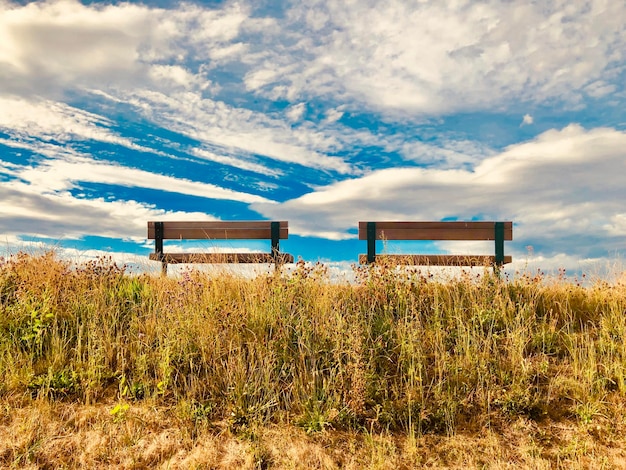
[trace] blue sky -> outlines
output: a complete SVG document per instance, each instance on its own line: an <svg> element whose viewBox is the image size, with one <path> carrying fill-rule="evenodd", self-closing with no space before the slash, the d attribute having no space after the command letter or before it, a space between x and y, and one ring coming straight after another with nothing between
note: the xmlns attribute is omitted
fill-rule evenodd
<svg viewBox="0 0 626 470"><path fill-rule="evenodd" d="M626 247L626 3L607 0L535 2L520 0L475 2L461 0L376 2L368 0L149 2L0 1L0 231L4 252L48 245L69 256L110 253L122 261L146 258L153 246L145 239L147 220L289 220L290 239L281 243L282 249L307 260L351 264L366 247L355 236L359 220L513 220L515 240L505 247L519 269L528 265L581 271L622 259ZM427 244L399 243L388 250L491 254L491 244L457 242ZM240 249L267 250L264 241L237 245Z"/></svg>

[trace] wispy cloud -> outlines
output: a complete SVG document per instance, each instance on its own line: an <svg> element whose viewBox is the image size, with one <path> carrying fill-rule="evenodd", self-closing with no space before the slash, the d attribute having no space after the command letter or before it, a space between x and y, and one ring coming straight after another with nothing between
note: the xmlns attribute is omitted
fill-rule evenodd
<svg viewBox="0 0 626 470"><path fill-rule="evenodd" d="M64 191L74 187L75 183L86 182L93 182L105 184L143 188L167 188L167 192L172 192L203 197L213 199L226 199L249 203L272 203L267 198L230 190L211 184L191 181L130 168L126 168L105 162L95 162L87 158L77 156L41 162L37 167L27 167L16 173L19 178L38 188L40 192Z"/></svg>
<svg viewBox="0 0 626 470"><path fill-rule="evenodd" d="M132 105L136 111L157 123L208 143L287 162L345 173L351 172L350 165L338 158L321 152L329 147L325 136L305 129L292 131L286 122L204 96L205 91L213 85L207 74L223 60L232 61L233 57L212 60L213 49L234 46L225 44L235 39L245 20L250 28L257 20L246 17L244 8L234 6L221 10L206 10L189 4L177 10L165 10L127 4L92 8L70 0L43 4L34 3L21 7L5 3L0 29L4 31L5 46L0 51L0 62L5 72L0 74L1 89L25 96L31 91L39 95L62 96L70 90L96 91ZM10 122L22 122L21 127L40 126L57 117L49 101L47 107L20 111ZM7 109L20 109L17 102L7 103ZM28 113L29 119L19 119Z"/></svg>
<svg viewBox="0 0 626 470"><path fill-rule="evenodd" d="M293 129L283 120L245 109L231 106L223 102L201 97L197 94L167 95L150 91L136 91L126 95L126 102L157 123L206 143L232 149L244 154L257 155L287 163L294 163L307 167L330 170L343 174L352 172L351 166L341 158L323 153L331 147L333 142L328 136L310 129Z"/></svg>
<svg viewBox="0 0 626 470"><path fill-rule="evenodd" d="M208 219L206 214L183 212L168 212L133 201L106 201L102 198L92 199L75 198L69 192L58 192L41 194L36 187L17 181L2 184L0 192L4 204L0 207L0 229L5 237L9 237L14 242L24 235L47 238L54 244L65 239L78 239L89 235L103 237L132 239L139 241L145 239L146 221L166 217L181 219Z"/></svg>
<svg viewBox="0 0 626 470"><path fill-rule="evenodd" d="M87 140L114 144L136 150L161 153L157 150L144 147L111 131L109 127L113 125L112 121L106 118L57 101L36 99L28 99L12 96L0 96L0 129L10 135L15 142L39 141L53 141L57 143L68 143ZM6 145L12 145L7 140Z"/></svg>
<svg viewBox="0 0 626 470"><path fill-rule="evenodd" d="M51 2L33 2L23 6L6 1L0 4L0 61L3 65L0 80L3 90L31 90L38 94L83 86L116 89L138 88L199 90L215 85L210 73L220 67L230 66L232 77L260 95L294 101L323 96L348 102L355 107L372 107L381 110L426 113L441 113L502 105L520 99L536 103L555 98L574 104L587 96L596 97L609 93L618 78L626 48L624 18L626 7L622 2L593 1L581 3L530 4L524 1L473 3L459 2L411 3L395 0L381 6L371 1L345 3L323 0L291 5L280 18L252 16L255 2L227 2L222 9L208 9L189 3L165 10L144 5L122 4L89 6L70 0Z"/></svg>
<svg viewBox="0 0 626 470"><path fill-rule="evenodd" d="M396 0L382 6L370 1L341 3L321 0L293 7L284 26L290 30L290 35L276 34L277 45L265 54L248 75L247 83L250 88L266 95L297 99L325 94L385 112L447 113L461 110L490 108L520 100L537 103L555 98L574 106L585 97L584 87L598 81L612 83L623 62L626 40L623 18L626 14L626 6L619 2L594 1L582 3L531 4L523 1L470 3L464 2L425 2L414 4ZM593 88L586 93L593 96Z"/></svg>

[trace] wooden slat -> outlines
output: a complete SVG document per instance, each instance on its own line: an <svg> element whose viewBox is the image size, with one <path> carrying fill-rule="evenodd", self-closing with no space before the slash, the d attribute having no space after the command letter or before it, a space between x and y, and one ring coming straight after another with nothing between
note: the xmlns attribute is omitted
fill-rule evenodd
<svg viewBox="0 0 626 470"><path fill-rule="evenodd" d="M256 220L254 221L162 221L167 225L174 228L223 228L225 229L245 227L254 229L259 228L269 228L272 221L263 220L263 221ZM281 228L288 228L288 221L279 221ZM153 227L155 222L156 221L148 221L148 227Z"/></svg>
<svg viewBox="0 0 626 470"><path fill-rule="evenodd" d="M163 239L174 239L178 240L191 239L231 240L242 239L271 239L271 229L248 229L244 228L226 229L212 228L214 229L184 228L169 228L165 224L163 232ZM287 229L280 231L279 238L286 239L288 235Z"/></svg>
<svg viewBox="0 0 626 470"><path fill-rule="evenodd" d="M476 222L394 222L385 221L376 223L376 238L386 240L495 240L495 222L486 222L482 221ZM504 222L504 240L513 240L512 222ZM367 240L367 222L359 222L359 240Z"/></svg>
<svg viewBox="0 0 626 470"><path fill-rule="evenodd" d="M376 229L376 240L439 240L458 241L495 240L495 231L493 227L490 229L457 229L453 228L443 229ZM512 240L512 233L505 230L504 240Z"/></svg>
<svg viewBox="0 0 626 470"><path fill-rule="evenodd" d="M487 228L493 228L493 226L496 221L375 221L378 227L386 229L396 229L400 228L413 229L420 229L429 228L433 229L442 228L472 228L476 229ZM366 229L368 221L359 221L359 229ZM504 222L506 227L507 225L512 226L512 222Z"/></svg>
<svg viewBox="0 0 626 470"><path fill-rule="evenodd" d="M163 239L170 239L271 239L271 221L208 221L204 222L190 221L163 221L164 227ZM279 239L288 239L288 221L280 221ZM150 221L147 226L148 230L148 239L155 239L155 221Z"/></svg>
<svg viewBox="0 0 626 470"><path fill-rule="evenodd" d="M280 263L293 263L294 259L293 255L280 252L276 260L271 254L265 253L163 253L164 261L169 264L188 263L273 263L277 261ZM151 253L148 259L156 261L163 261L157 253Z"/></svg>
<svg viewBox="0 0 626 470"><path fill-rule="evenodd" d="M393 265L433 266L492 266L495 262L495 256L483 255L391 255L381 254L383 255L376 255L376 260L380 262L387 262ZM359 264L367 264L367 254L359 254ZM504 256L504 263L512 263L512 257L510 256Z"/></svg>

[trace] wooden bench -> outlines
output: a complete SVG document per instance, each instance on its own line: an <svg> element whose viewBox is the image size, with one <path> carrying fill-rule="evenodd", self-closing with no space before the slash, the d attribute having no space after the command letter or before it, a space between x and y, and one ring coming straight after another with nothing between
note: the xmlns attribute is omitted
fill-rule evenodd
<svg viewBox="0 0 626 470"><path fill-rule="evenodd" d="M155 252L150 254L148 258L161 262L163 273L167 273L167 264L186 263L269 263L280 264L293 262L293 256L285 253L281 253L279 249L279 239L288 239L288 222L284 221L169 221L148 221L147 226L149 239L155 239ZM271 249L269 253L164 253L163 243L165 239L174 240L200 240L271 239Z"/></svg>
<svg viewBox="0 0 626 470"><path fill-rule="evenodd" d="M511 256L504 256L504 240L512 241L512 222L475 221L469 222L447 221L443 222L359 222L359 240L367 240L367 254L359 254L359 264L375 263L378 258L383 257L393 264L414 265L457 266L499 266L512 261ZM401 255L376 254L376 240L454 240L461 241L474 240L495 240L495 256L485 255L449 255L445 254L427 255L413 254Z"/></svg>

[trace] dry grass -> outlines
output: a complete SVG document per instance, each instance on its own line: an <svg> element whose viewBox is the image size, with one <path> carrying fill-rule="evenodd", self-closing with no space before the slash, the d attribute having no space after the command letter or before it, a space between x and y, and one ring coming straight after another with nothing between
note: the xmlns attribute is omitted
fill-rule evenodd
<svg viewBox="0 0 626 470"><path fill-rule="evenodd" d="M177 278L130 275L106 258L79 266L57 260L53 254L30 256L20 254L0 262L0 466L24 468L413 468L625 468L626 454L624 411L626 391L626 285L623 280L582 285L564 278L549 279L524 273L509 281L478 270L444 281L387 266L357 269L355 284L330 283L324 266L299 266L291 274L272 273L251 279L225 274L217 276L190 271Z"/></svg>
<svg viewBox="0 0 626 470"><path fill-rule="evenodd" d="M536 423L525 418L515 418L500 430L484 429L471 432L460 431L453 436L430 434L412 438L404 433L327 430L321 433L308 434L300 428L286 424L271 424L255 427L253 435L243 436L232 434L225 422L212 422L195 429L172 408L151 406L144 403L131 403L122 421L111 417L112 404L87 405L41 401L12 407L10 411L6 410L0 430L0 457L3 468L159 468L182 469L195 468L360 469L460 468L527 469L625 468L626 463L626 440L619 434L595 427L581 426L573 421Z"/></svg>

